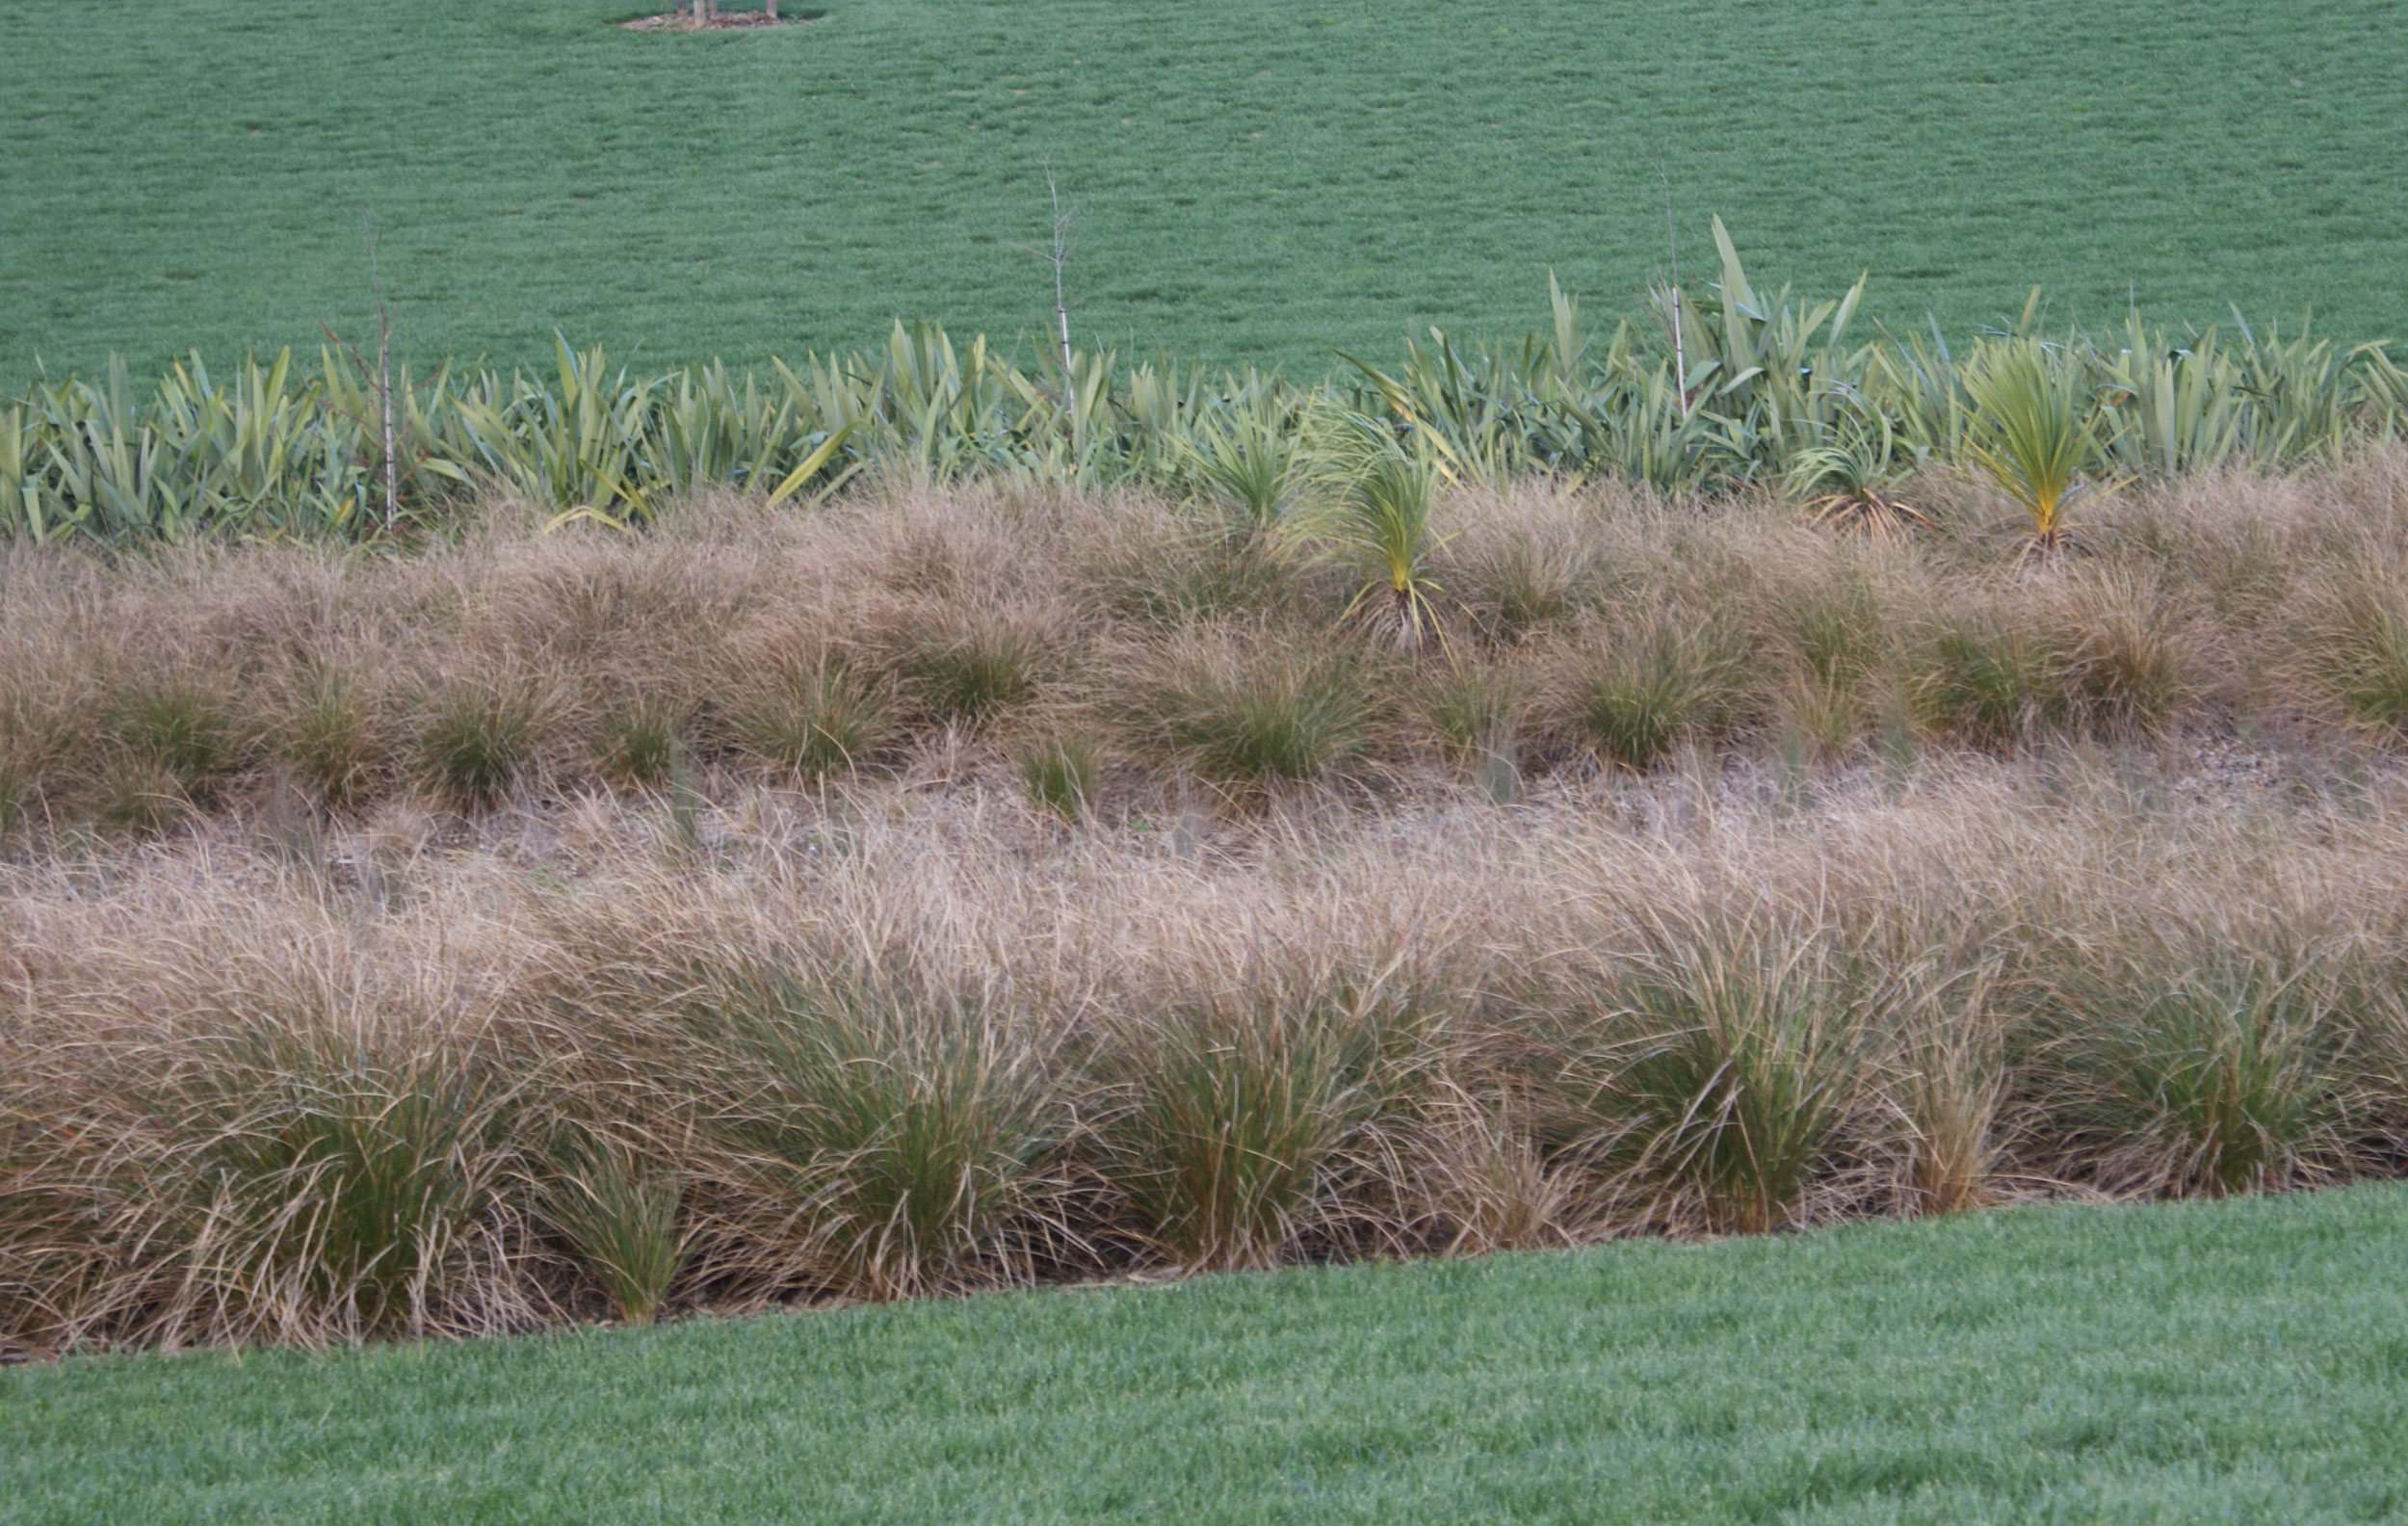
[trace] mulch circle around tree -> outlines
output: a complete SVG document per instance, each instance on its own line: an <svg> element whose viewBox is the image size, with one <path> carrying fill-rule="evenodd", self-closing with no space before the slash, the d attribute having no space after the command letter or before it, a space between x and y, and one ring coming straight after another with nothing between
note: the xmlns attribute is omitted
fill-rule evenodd
<svg viewBox="0 0 2408 1526"><path fill-rule="evenodd" d="M618 23L624 29L645 31L688 31L749 29L800 24L819 18L815 13L799 13L772 16L761 12L743 12L713 14L698 20L690 13L672 13L645 16Z"/></svg>

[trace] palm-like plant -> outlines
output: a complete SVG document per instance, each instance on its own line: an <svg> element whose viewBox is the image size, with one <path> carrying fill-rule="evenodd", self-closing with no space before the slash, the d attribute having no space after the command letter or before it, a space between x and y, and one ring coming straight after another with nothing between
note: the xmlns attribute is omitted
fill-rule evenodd
<svg viewBox="0 0 2408 1526"><path fill-rule="evenodd" d="M2030 337L2018 337L1990 346L1975 357L1964 379L1975 410L1964 443L1975 465L2028 513L2032 529L2024 555L2037 561L2052 560L2074 541L2063 516L2071 503L2094 486L2085 475L2101 454L2093 402L2085 393L2078 361L2060 349Z"/></svg>
<svg viewBox="0 0 2408 1526"><path fill-rule="evenodd" d="M1321 451L1336 490L1314 523L1319 533L1342 554L1361 564L1367 576L1348 611L1408 653L1440 634L1427 560L1436 548L1428 525L1441 487L1454 476L1444 444L1424 428L1400 441L1384 423L1348 411L1327 433Z"/></svg>

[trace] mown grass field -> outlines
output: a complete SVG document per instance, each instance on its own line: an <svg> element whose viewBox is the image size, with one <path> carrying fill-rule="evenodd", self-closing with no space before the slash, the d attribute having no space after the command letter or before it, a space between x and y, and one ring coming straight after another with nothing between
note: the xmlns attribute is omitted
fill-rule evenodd
<svg viewBox="0 0 2408 1526"><path fill-rule="evenodd" d="M126 355L140 377L175 352L316 343L321 320L360 333L369 308L359 210L374 208L406 347L415 355L544 362L554 330L655 363L873 343L895 314L1018 336L1047 315L1038 260L1049 159L1081 215L1071 278L1078 329L1089 341L1320 374L1339 346L1384 357L1424 323L1498 333L1543 318L1546 271L1622 312L1664 251L1663 173L1701 269L1707 213L1721 213L1767 275L1835 292L1870 266L1874 312L1968 329L2047 286L2058 316L2107 325L2133 301L2163 321L2221 321L2227 301L2361 339L2408 328L2408 278L2395 238L2408 196L2408 7L2392 0L2146 0L1968 6L1945 0L1637 0L1600 8L1526 0L1234 0L1208 6L1094 0L836 0L809 26L694 38L614 30L642 0L166 1L136 7L16 5L0 10L0 49L16 62L0 95L0 387Z"/></svg>
<svg viewBox="0 0 2408 1526"><path fill-rule="evenodd" d="M458 1345L406 1345L339 1355L105 1358L0 1373L0 1516L26 1521L115 1519L1026 1521L2374 1521L2408 1511L2407 1195L2388 1185L2282 1198L2109 1210L2052 1208L1691 1246L1633 1242L1582 1252L1216 1277L1161 1287L1006 1295L950 1302Z"/></svg>

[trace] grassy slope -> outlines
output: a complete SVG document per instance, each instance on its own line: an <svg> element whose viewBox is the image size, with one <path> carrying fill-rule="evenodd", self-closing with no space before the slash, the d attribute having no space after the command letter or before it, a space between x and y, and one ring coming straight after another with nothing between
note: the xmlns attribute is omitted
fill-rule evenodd
<svg viewBox="0 0 2408 1526"><path fill-rule="evenodd" d="M2343 1521L2400 1518L2408 1494L2408 1189L2377 1187L2274 1200L2108 1210L2049 1209L1688 1248L1641 1242L1573 1254L1212 1278L1150 1291L1069 1292L463 1346L405 1346L341 1355L107 1359L0 1373L0 1519L248 1518L446 1519L1179 1520Z"/></svg>
<svg viewBox="0 0 2408 1526"><path fill-rule="evenodd" d="M839 0L812 26L707 38L626 34L602 25L638 0L157 0L139 6L24 4L0 8L0 387L122 351L146 369L171 349L314 341L321 318L359 331L367 304L357 208L377 208L394 294L415 353L542 357L554 329L664 361L875 341L893 313L1017 335L1044 315L1034 240L1050 157L1083 214L1073 276L1083 331L1116 343L1321 371L1333 344L1385 354L1421 323L1516 332L1541 313L1548 267L1622 311L1663 249L1660 148L1701 262L1705 213L1720 210L1766 272L1832 290L1871 264L1877 312L1967 325L2014 307L2033 281L2088 322L2118 318L2130 293L2154 316L2216 321L2227 298L2290 318L2312 303L2331 331L2363 337L2408 326L2408 281L2392 242L2408 196L2408 5L2398 0L1632 0L1575 7L1549 0Z"/></svg>

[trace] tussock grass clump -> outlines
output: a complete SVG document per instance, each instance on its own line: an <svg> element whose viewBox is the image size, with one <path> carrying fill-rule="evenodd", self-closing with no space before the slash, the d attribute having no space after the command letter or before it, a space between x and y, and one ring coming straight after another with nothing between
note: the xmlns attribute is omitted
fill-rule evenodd
<svg viewBox="0 0 2408 1526"><path fill-rule="evenodd" d="M1894 1122L1901 1203L1918 1213L1950 1213L1980 1206L1993 1197L1993 1182L2012 1142L2006 1025L1997 1008L1996 961L1978 959L1951 971L1927 960L1908 965L1891 979L1899 987L1864 1070L1873 1080L1879 1112Z"/></svg>
<svg viewBox="0 0 2408 1526"><path fill-rule="evenodd" d="M0 836L6 835L32 813L36 798L36 782L33 771L4 750L0 750Z"/></svg>
<svg viewBox="0 0 2408 1526"><path fill-rule="evenodd" d="M544 1227L563 1241L583 1275L602 1291L616 1316L630 1325L649 1325L659 1318L691 1250L682 1185L668 1172L629 1144L589 1128L563 1127L545 1153L536 1212Z"/></svg>
<svg viewBox="0 0 2408 1526"><path fill-rule="evenodd" d="M131 755L171 778L180 792L193 798L205 798L241 763L235 725L226 706L214 697L189 685L171 684L140 686L120 697L114 709L111 727L119 745Z"/></svg>
<svg viewBox="0 0 2408 1526"><path fill-rule="evenodd" d="M1167 642L1120 708L1129 728L1140 740L1161 748L1198 777L1239 794L1252 794L1319 780L1347 765L1368 749L1376 701L1370 690L1373 667L1355 651L1275 627L1217 625L1189 628Z"/></svg>
<svg viewBox="0 0 2408 1526"><path fill-rule="evenodd" d="M724 1181L751 1201L720 1223L708 1248L710 1276L744 1280L816 1284L862 1297L892 1298L1025 1276L1032 1249L1042 1239L1067 1118L1059 1106L1044 1048L975 995L895 988L877 977L842 974L823 979L772 970L744 975L690 1013L689 1023L718 1074L705 1122L728 1151Z"/></svg>
<svg viewBox="0 0 2408 1526"><path fill-rule="evenodd" d="M1843 555L1802 555L1771 580L1758 617L1758 659L1751 665L1775 724L1776 745L1801 746L1810 756L1825 761L1843 759L1871 735L1913 730L1914 651L1917 628L1926 620L1933 590L1900 574L1899 561L1884 554L1858 554L1850 547Z"/></svg>
<svg viewBox="0 0 2408 1526"><path fill-rule="evenodd" d="M298 781L326 808L340 810L374 791L385 768L387 746L376 703L356 680L338 671L324 671L308 674L272 727L271 743L275 755L290 769Z"/></svg>
<svg viewBox="0 0 2408 1526"><path fill-rule="evenodd" d="M1594 524L1585 521L1577 503L1522 502L1467 496L1458 508L1467 527L1442 553L1447 564L1438 576L1479 631L1498 645L1514 645L1549 628L1568 623L1594 606L1603 592L1606 549Z"/></svg>
<svg viewBox="0 0 2408 1526"><path fill-rule="evenodd" d="M1602 1143L1607 1158L1627 1160L1629 1170L1694 1193L1709 1225L1744 1232L1767 1231L1787 1218L1833 1146L1856 1073L1859 1019L1820 940L1710 929L1685 929L1640 965L1620 992L1619 1022L1634 1034L1603 1101L1610 1116Z"/></svg>
<svg viewBox="0 0 2408 1526"><path fill-rule="evenodd" d="M2036 627L2011 614L1974 610L1949 619L1933 637L1925 656L1924 696L1937 728L1947 736L1990 749L2014 749L2043 734L2068 728L2081 715L2081 675L2052 630Z"/></svg>
<svg viewBox="0 0 2408 1526"><path fill-rule="evenodd" d="M664 704L640 702L626 708L614 710L603 723L597 762L605 777L621 786L653 791L667 785L678 767L684 746L677 716Z"/></svg>
<svg viewBox="0 0 2408 1526"><path fill-rule="evenodd" d="M222 1059L175 1088L195 1195L185 1208L191 1238L187 1263L204 1278L202 1323L291 1339L428 1329L437 1286L482 1232L494 1234L508 1151L509 1088L478 1054L448 1037L383 1032L353 1013L293 1011L256 1015L224 1033Z"/></svg>
<svg viewBox="0 0 2408 1526"><path fill-rule="evenodd" d="M1522 734L1531 701L1530 684L1524 672L1511 665L1476 659L1452 661L1426 683L1424 698L1429 721L1456 764L1474 785L1501 804L1519 798L1522 790Z"/></svg>
<svg viewBox="0 0 2408 1526"><path fill-rule="evenodd" d="M2312 622L2310 640L2323 680L2351 718L2378 733L2408 737L2408 578L2376 566L2355 570L2325 592Z"/></svg>
<svg viewBox="0 0 2408 1526"><path fill-rule="evenodd" d="M2069 575L2052 588L2012 602L1992 595L1944 615L1914 660L1921 699L1930 724L1945 737L1992 750L2012 750L2052 734L2127 737L2155 733L2197 703L2212 648L2158 589L2129 576Z"/></svg>
<svg viewBox="0 0 2408 1526"><path fill-rule="evenodd" d="M92 785L92 814L97 823L106 829L136 835L158 835L183 821L194 807L181 778L165 763L140 752L125 750L102 759Z"/></svg>
<svg viewBox="0 0 2408 1526"><path fill-rule="evenodd" d="M2071 591L2067 619L2085 719L2092 729L2106 734L2127 736L2156 732L2191 706L2200 690L2201 638L2184 629L2180 614L2155 588L2128 579L2107 577L2086 580Z"/></svg>
<svg viewBox="0 0 2408 1526"><path fill-rule="evenodd" d="M1851 695L1873 683L1897 655L1897 634L1893 626L1895 599L1869 569L1843 567L1832 575L1817 578L1786 591L1772 606L1772 618L1778 644L1785 648L1803 681L1833 694Z"/></svg>
<svg viewBox="0 0 2408 1526"><path fill-rule="evenodd" d="M825 658L768 685L743 702L736 723L749 753L777 774L808 784L873 764L895 728L891 689L881 679L836 658Z"/></svg>
<svg viewBox="0 0 2408 1526"><path fill-rule="evenodd" d="M938 724L976 728L1034 698L1060 635L1024 617L949 622L919 636L900 663L910 695Z"/></svg>
<svg viewBox="0 0 2408 1526"><path fill-rule="evenodd" d="M1520 1115L1525 1110L1502 1095L1481 1096L1456 1082L1441 1082L1408 1142L1405 1172L1399 1187L1407 1235L1418 1234L1442 1254L1479 1253L1576 1244L1598 1217L1584 1201L1578 1172L1572 1163L1549 1159L1534 1126Z"/></svg>
<svg viewBox="0 0 2408 1526"><path fill-rule="evenodd" d="M2361 954L2337 981L2341 998L2338 1005L2347 1020L2336 1061L2352 1079L2356 1111L2355 1131L2390 1155L2402 1170L2408 1170L2408 982L2402 981L2402 966L2389 958L2370 958Z"/></svg>
<svg viewBox="0 0 2408 1526"><path fill-rule="evenodd" d="M1145 552L1107 574L1106 589L1116 611L1126 618L1165 630L1200 620L1260 613L1278 606L1290 592L1289 576L1274 549L1256 547L1214 533L1189 536Z"/></svg>
<svg viewBox="0 0 2408 1526"><path fill-rule="evenodd" d="M1390 1119L1413 1077L1391 1049L1400 1013L1381 984L1330 981L1293 987L1280 983L1179 1005L1129 1025L1118 1035L1122 1069L1110 1117L1100 1125L1108 1175L1139 1220L1150 1244L1177 1265L1198 1269L1270 1265L1303 1233L1333 1228L1349 1209L1339 1186L1349 1172L1374 1171L1380 1123Z"/></svg>
<svg viewBox="0 0 2408 1526"><path fill-rule="evenodd" d="M1460 755L1468 757L1487 750L1509 750L1530 697L1528 679L1520 670L1506 663L1471 659L1453 662L1433 674L1426 687L1426 702L1430 723L1443 742Z"/></svg>
<svg viewBox="0 0 2408 1526"><path fill-rule="evenodd" d="M1729 720L1738 701L1741 661L1735 641L1708 616L1704 618L1651 618L1635 626L1602 632L1566 656L1557 677L1552 704L1558 730L1604 761L1642 775L1668 756L1682 742L1706 736Z"/></svg>
<svg viewBox="0 0 2408 1526"><path fill-rule="evenodd" d="M414 737L415 760L421 783L438 800L461 811L479 811L498 805L523 782L536 763L537 746L547 717L540 697L532 682L453 680L429 696Z"/></svg>
<svg viewBox="0 0 2408 1526"><path fill-rule="evenodd" d="M2050 1070L2059 1083L2047 1106L2092 1145L2077 1155L2093 1172L2116 1188L2215 1196L2295 1180L2301 1172L2328 1167L2337 1156L2343 1100L2332 1086L2331 1068L2341 1035L2330 972L2313 959L2300 963L2218 944L2192 949L2179 943L2137 950L2121 978L2064 992L2074 1009L2052 1046Z"/></svg>
<svg viewBox="0 0 2408 1526"><path fill-rule="evenodd" d="M1034 803L1067 820L1076 820L1086 812L1096 792L1101 766L1098 750L1092 740L1079 733L1065 733L1044 737L1022 749L1018 763L1023 787Z"/></svg>
<svg viewBox="0 0 2408 1526"><path fill-rule="evenodd" d="M205 899L169 912L179 937L209 935L206 958L166 954L152 937L101 932L69 956L119 979L76 1000L78 1017L108 1042L79 1051L12 1045L0 1103L0 1171L11 1178L0 1221L0 1306L18 1320L0 1341L39 1329L50 1342L94 1338L176 1344L269 1341L314 1346L390 1334L485 1331L526 1326L549 1306L530 1276L515 1185L525 1179L519 1144L531 1096L554 1097L558 1072L541 1061L505 1068L480 1013L433 963L404 971L338 946L327 924L275 929L204 909ZM292 903L296 924L310 920L304 902Z"/></svg>

